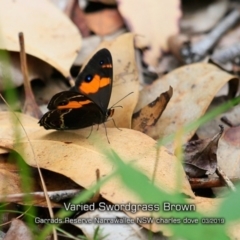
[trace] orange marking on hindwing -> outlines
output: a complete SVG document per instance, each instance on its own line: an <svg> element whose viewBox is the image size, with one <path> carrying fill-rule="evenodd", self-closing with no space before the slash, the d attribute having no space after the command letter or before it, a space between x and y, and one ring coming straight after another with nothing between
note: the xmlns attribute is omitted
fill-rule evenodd
<svg viewBox="0 0 240 240"><path fill-rule="evenodd" d="M109 78L100 78L100 76L95 74L91 82L87 83L88 82L83 82L79 87L80 92L82 92L86 94L93 93L97 93L99 89L100 88L104 87L110 84L111 79Z"/></svg>
<svg viewBox="0 0 240 240"><path fill-rule="evenodd" d="M74 109L84 107L82 106L90 103L92 102L89 100L85 100L87 101L79 101L81 102L75 101L71 101L66 105L62 106L58 106L57 109L70 109L70 108Z"/></svg>

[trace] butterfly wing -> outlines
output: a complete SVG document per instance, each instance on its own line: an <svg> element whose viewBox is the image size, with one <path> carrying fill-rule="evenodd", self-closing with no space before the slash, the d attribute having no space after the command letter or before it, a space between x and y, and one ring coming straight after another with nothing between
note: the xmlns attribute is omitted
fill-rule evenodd
<svg viewBox="0 0 240 240"><path fill-rule="evenodd" d="M61 130L74 129L78 129L88 127L93 125L98 124L104 121L105 117L102 113L99 107L89 99L80 93L68 91L64 91L54 95L48 105L49 111L43 115L39 122L40 126L42 126L46 129L54 129Z"/></svg>
<svg viewBox="0 0 240 240"><path fill-rule="evenodd" d="M78 91L91 100L101 109L103 113L106 113L110 99L112 90L113 68L112 62L112 58L111 53L105 48L98 51L89 61L85 68L81 71L77 77L75 86L75 90Z"/></svg>

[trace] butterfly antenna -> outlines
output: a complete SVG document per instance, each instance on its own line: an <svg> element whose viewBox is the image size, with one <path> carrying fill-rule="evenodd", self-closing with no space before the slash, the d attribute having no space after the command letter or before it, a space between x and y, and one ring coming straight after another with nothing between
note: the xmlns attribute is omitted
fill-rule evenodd
<svg viewBox="0 0 240 240"><path fill-rule="evenodd" d="M121 101L127 97L134 92L131 92L129 93L118 101L113 105L109 108L111 109L112 108ZM116 106L119 107L123 107L121 106Z"/></svg>
<svg viewBox="0 0 240 240"><path fill-rule="evenodd" d="M120 106L113 106L110 108L119 108L117 107L123 108L123 107L119 105ZM114 105L115 105L115 104L114 103Z"/></svg>

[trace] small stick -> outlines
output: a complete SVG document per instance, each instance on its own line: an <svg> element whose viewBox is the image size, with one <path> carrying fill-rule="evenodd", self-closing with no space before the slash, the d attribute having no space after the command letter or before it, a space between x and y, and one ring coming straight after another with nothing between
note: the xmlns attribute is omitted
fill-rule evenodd
<svg viewBox="0 0 240 240"><path fill-rule="evenodd" d="M232 182L231 181L221 168L218 166L216 170L216 173L220 178L231 190L235 192L236 190L236 189Z"/></svg>
<svg viewBox="0 0 240 240"><path fill-rule="evenodd" d="M222 180L218 177L213 177L215 178L188 178L190 184L193 189L204 188L206 188L221 187L225 186L225 185ZM230 180L236 182L240 182L240 180L236 178L234 178Z"/></svg>
<svg viewBox="0 0 240 240"><path fill-rule="evenodd" d="M223 118L222 116L220 120L224 123L230 127L238 127L239 125L238 124L234 124L225 116L223 116Z"/></svg>
<svg viewBox="0 0 240 240"><path fill-rule="evenodd" d="M0 202L16 202L21 201L27 196L31 196L35 199L45 199L45 193L43 192L33 192L31 193L22 193L16 194L0 195ZM67 198L71 198L79 194L82 191L79 189L70 189L70 190L52 191L48 191L47 193L50 199L56 202L60 202L59 201Z"/></svg>
<svg viewBox="0 0 240 240"><path fill-rule="evenodd" d="M19 33L20 54L21 69L23 76L24 82L23 80L24 85L25 97L25 101L23 111L25 113L27 113L36 118L40 119L40 118L42 115L42 113L36 103L35 98L33 94L31 86L28 75L27 61L26 57L24 40L24 36L22 32Z"/></svg>
<svg viewBox="0 0 240 240"><path fill-rule="evenodd" d="M98 202L98 201L100 197L100 189L98 189L94 195L90 200L90 202ZM96 177L98 183L100 180L100 170L98 169L96 169Z"/></svg>
<svg viewBox="0 0 240 240"><path fill-rule="evenodd" d="M240 43L237 43L229 47L219 50L215 51L211 58L215 61L219 63L225 63L233 60L240 55Z"/></svg>
<svg viewBox="0 0 240 240"><path fill-rule="evenodd" d="M191 46L191 52L190 56L182 56L185 58L185 62L187 63L196 62L202 60L207 54L214 46L221 37L226 32L239 20L240 16L240 11L235 9L224 18L211 32L207 34L205 38ZM184 53L184 47L181 52Z"/></svg>

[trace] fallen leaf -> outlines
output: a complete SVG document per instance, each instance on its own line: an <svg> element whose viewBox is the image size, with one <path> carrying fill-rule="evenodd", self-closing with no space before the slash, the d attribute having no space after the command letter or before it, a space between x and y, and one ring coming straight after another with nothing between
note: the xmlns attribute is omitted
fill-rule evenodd
<svg viewBox="0 0 240 240"><path fill-rule="evenodd" d="M147 104L152 101L158 96L160 92L166 91L169 87L169 85L172 86L174 94L156 125L152 128L146 134L154 138L155 139L162 138L175 133L181 128L192 122L202 116L203 116L217 92L222 88L222 86L230 81L238 81L238 79L213 65L206 63L197 63L185 66L184 66L177 69L154 82L151 86L145 88L141 91L138 103L135 111L137 111ZM187 142L193 135L196 129L188 133L183 136L183 142Z"/></svg>
<svg viewBox="0 0 240 240"><path fill-rule="evenodd" d="M131 128L132 115L135 107L137 103L138 97L139 92L138 71L135 60L135 55L133 43L133 34L127 33L120 36L112 41L105 41L100 44L96 50L96 51L102 48L107 48L111 52L113 61L113 87L110 101L109 106L110 107L116 104L116 106L122 106L123 109L119 109L115 110L113 118L114 118L117 127ZM115 127L113 121L109 121L105 123L109 127ZM133 94L126 96L132 92ZM126 98L123 97L127 96Z"/></svg>
<svg viewBox="0 0 240 240"><path fill-rule="evenodd" d="M92 35L88 37L83 38L82 43L82 47L77 57L74 62L74 66L75 65L81 66L94 50L99 46L101 42L106 41L112 41L121 35L127 32L125 28L122 28L117 31L108 35L100 36L96 35Z"/></svg>
<svg viewBox="0 0 240 240"><path fill-rule="evenodd" d="M132 32L136 34L135 43L138 48L149 48L144 53L144 60L148 65L156 66L159 58L161 57L161 51L168 51L167 43L167 39L172 35L177 34L179 30L178 23L179 19L181 15L180 6L179 8L180 3L178 0L164 1L156 1L134 0L130 1L126 0L117 0L119 10L125 20L127 25ZM167 7L168 11L165 10Z"/></svg>
<svg viewBox="0 0 240 240"><path fill-rule="evenodd" d="M86 188L90 187L96 180L95 170L99 168L102 177L113 171L113 164L106 162L105 157L99 152L98 145L93 143L97 141L103 143L103 147L109 147L106 137L105 128L100 126L98 131L93 130L92 134L87 140L86 138L89 134L90 128L81 129L72 131L57 131L51 130L47 131L43 129L28 135L31 144L26 139L20 143L16 143L16 149L20 152L20 146L24 146L25 149L26 161L29 165L36 166L35 160L31 157L33 153L31 147L32 144L35 155L39 162L40 167L63 174L79 184ZM107 128L107 133L111 143L110 147L120 154L124 159L133 163L151 177L154 170L155 157L155 141L140 132L129 129L122 129L122 131L112 128ZM156 176L158 176L156 182L160 186L167 191L172 192L175 190L175 181L174 166L177 162L175 156L171 154L163 147L160 152L160 161ZM191 191L188 190L189 182L184 180L182 191L188 195L193 196ZM161 173L167 168L168 175ZM138 146L144 142L144 146L138 147L133 147L133 145ZM82 161L77 161L80 157ZM80 177L81 184L78 182ZM149 158L148 162L145 158ZM72 172L70 173L70 168Z"/></svg>
<svg viewBox="0 0 240 240"><path fill-rule="evenodd" d="M215 173L217 166L217 154L218 144L219 140L222 135L223 131L223 127L221 125L220 128L220 132L215 136L211 139L206 139L202 140L202 139L194 141L191 141L184 146L184 162L183 160L184 167L186 174L190 177L201 177L205 175L209 175Z"/></svg>
<svg viewBox="0 0 240 240"><path fill-rule="evenodd" d="M0 163L1 168L0 171L0 195L5 195L17 193L21 193L22 192L21 185L21 177L18 172L16 167L14 172L11 168L11 170L8 169L9 164L7 163ZM28 180L32 180L34 179L30 179Z"/></svg>
<svg viewBox="0 0 240 240"><path fill-rule="evenodd" d="M79 185L78 185L70 179L61 174L51 171L48 171L43 169L42 172L43 178L48 191L58 191L72 189L79 189ZM41 186L41 181L39 175L37 178L36 176L36 180Z"/></svg>
<svg viewBox="0 0 240 240"><path fill-rule="evenodd" d="M96 34L101 36L104 35L113 33L122 27L123 27L124 23L122 18L117 9L103 9L103 10L95 12L89 13L84 13L87 26Z"/></svg>
<svg viewBox="0 0 240 240"><path fill-rule="evenodd" d="M91 32L87 24L84 11L82 9L80 6L79 1L77 1L73 0L73 4L71 5L69 9L65 9L65 11L64 11L78 28L83 38L83 40L87 37L91 35ZM82 48L83 49L84 49L83 45ZM68 3L70 2L68 1L67 1Z"/></svg>
<svg viewBox="0 0 240 240"><path fill-rule="evenodd" d="M160 117L162 113L163 112L172 96L173 92L171 85L169 89L169 90L163 93L152 102L147 105L133 115L132 125L132 129L140 131L144 133L149 130L152 126L154 126Z"/></svg>
<svg viewBox="0 0 240 240"><path fill-rule="evenodd" d="M29 0L15 1L2 0L0 3L0 16L1 34L2 38L0 42L0 49L11 51L19 51L18 33L23 32L25 37L26 53L34 56L46 62L58 70L66 77L70 75L69 70L76 57L81 44L81 38L77 29L66 16L51 3L45 0L41 1L34 1Z"/></svg>
<svg viewBox="0 0 240 240"><path fill-rule="evenodd" d="M194 203L196 206L197 211L205 215L212 216L214 216L218 210L222 203L223 199L211 198L200 197L196 196L195 199L191 199L187 201L190 203Z"/></svg>
<svg viewBox="0 0 240 240"><path fill-rule="evenodd" d="M217 153L218 157L218 163L221 168L229 178L240 178L240 128L238 125L238 127L234 127L230 128L226 131L225 132L219 142L219 145Z"/></svg>
<svg viewBox="0 0 240 240"><path fill-rule="evenodd" d="M6 69L4 65L5 64L1 63L0 64L0 91L2 91L6 89L6 87L3 80L4 77L10 77L12 81L13 87L18 87L22 85L23 83L23 76L20 65L20 58L19 53L13 52L8 52L8 61ZM52 73L53 69L50 65L43 61L33 56L29 55L27 57L28 75L30 80L37 79L47 80L49 78ZM5 73L9 74L9 76L6 76ZM6 70L7 67L7 72Z"/></svg>
<svg viewBox="0 0 240 240"><path fill-rule="evenodd" d="M38 198L37 196L33 196L30 200L32 202L27 202L21 197L15 195L20 194L27 194L22 186L22 174L24 174L19 168L16 162L6 162L10 159L6 158L3 162L1 158L0 165L0 197L4 199L6 198L6 202L15 202L19 204L26 205L31 205L43 207L47 207L48 206L44 198ZM68 189L72 186L78 186L70 180L63 176L59 174L52 173L52 177L55 177L59 175L62 177L54 178L56 180L49 183L49 179L48 175L43 174L44 179L47 178L47 184L48 190L53 190L59 189L61 184L61 190ZM36 180L37 178L30 176L25 176L26 180L31 183L32 187L31 189L32 193L41 191L40 186ZM52 207L58 207L62 205L52 202ZM62 181L58 182L58 188L56 187L56 183L53 182L62 180ZM67 183L68 185L69 188L65 188ZM72 183L72 185L69 184Z"/></svg>
<svg viewBox="0 0 240 240"><path fill-rule="evenodd" d="M29 136L31 144L26 140L16 143L14 150L20 152L24 151L24 158L27 164L36 167L36 160L41 168L57 172L70 178L81 186L88 189L96 182L96 177L95 170L99 169L101 179L112 173L115 167L113 162L107 161L105 156L101 153L100 149L108 148L110 147L120 154L126 162L130 163L140 170L151 179L155 168L156 150L155 146L156 142L144 134L140 132L129 129L122 129L122 131L112 128L108 128L107 132L111 145L108 145L104 128L100 127L97 133L94 130L89 139L85 139L90 130L89 128L72 131L47 131L43 129ZM178 161L175 156L169 153L166 148L162 147L159 152L159 161L157 165L155 183L158 187L169 193L177 191L183 193L188 196L195 197L186 178L183 169L179 168ZM113 203L141 203L141 200L126 187L121 182L119 177L115 176L99 189L102 197ZM162 225L156 225L153 231L156 232L162 230ZM137 216L144 214L150 216L151 212L139 212L134 215ZM179 174L176 175L176 169L179 169ZM181 181L181 187L178 185ZM0 140L0 146L2 145Z"/></svg>
<svg viewBox="0 0 240 240"><path fill-rule="evenodd" d="M17 137L16 133L17 131L18 137L25 137L27 133L28 134L35 131L39 130L38 119L36 119L27 115L19 113L4 112L0 112L0 126L1 126L0 130L0 134L2 141L6 140L10 140L13 141ZM6 149L0 148L0 154L8 152ZM24 127L24 130L23 128L18 121L17 117Z"/></svg>
<svg viewBox="0 0 240 240"><path fill-rule="evenodd" d="M21 239L28 240L32 240L34 239L30 230L25 224L24 222L18 219L14 219L11 223L11 225L9 229L4 238L4 240L23 240Z"/></svg>

